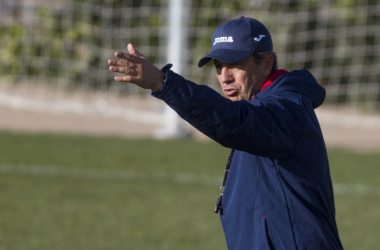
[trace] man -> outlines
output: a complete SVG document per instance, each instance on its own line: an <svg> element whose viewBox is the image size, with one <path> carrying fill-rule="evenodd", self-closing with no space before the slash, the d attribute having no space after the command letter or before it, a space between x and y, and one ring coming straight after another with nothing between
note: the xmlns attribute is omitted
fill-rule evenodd
<svg viewBox="0 0 380 250"><path fill-rule="evenodd" d="M217 28L213 35L212 51L198 62L199 68L213 59L220 85L226 98L205 85L198 85L171 71L169 65L159 70L129 44L127 53L115 52L119 60L109 59L110 71L126 74L114 77L116 81L132 82L143 88L152 89L152 95L164 101L184 119L206 135L224 146L232 149L223 184L224 191L221 195L216 206L216 212L219 212L227 243L229 249L240 250L259 249L316 249L320 250L335 249L342 249L335 220L335 212L333 192L325 144L314 109L321 105L325 97L325 91L308 71L304 70L288 72L284 70L277 70L277 61L270 34L264 25L255 19L241 17L225 23Z"/></svg>

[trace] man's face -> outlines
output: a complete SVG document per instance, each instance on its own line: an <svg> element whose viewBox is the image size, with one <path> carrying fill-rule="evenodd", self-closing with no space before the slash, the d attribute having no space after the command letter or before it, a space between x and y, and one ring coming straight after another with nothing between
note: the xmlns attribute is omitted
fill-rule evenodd
<svg viewBox="0 0 380 250"><path fill-rule="evenodd" d="M254 94L258 93L261 87L265 82L269 74L266 63L256 64L255 60L253 56L249 56L249 57L237 63L231 64L225 63L214 59L214 63L216 70L218 79L222 89L225 96L232 101L249 100Z"/></svg>

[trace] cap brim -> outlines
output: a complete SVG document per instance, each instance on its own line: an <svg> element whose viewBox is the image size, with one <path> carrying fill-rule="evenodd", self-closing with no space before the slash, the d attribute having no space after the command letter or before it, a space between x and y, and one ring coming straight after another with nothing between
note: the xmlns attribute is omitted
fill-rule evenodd
<svg viewBox="0 0 380 250"><path fill-rule="evenodd" d="M235 63L245 59L246 58L252 54L252 52L250 51L244 51L225 49L219 49L213 51L199 60L198 65L198 67L202 67L206 64L212 59L215 59L222 62L227 63Z"/></svg>

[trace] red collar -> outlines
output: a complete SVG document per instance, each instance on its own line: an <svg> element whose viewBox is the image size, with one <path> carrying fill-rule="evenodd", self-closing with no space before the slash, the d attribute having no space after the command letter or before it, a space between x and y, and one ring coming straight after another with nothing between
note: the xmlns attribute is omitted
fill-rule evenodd
<svg viewBox="0 0 380 250"><path fill-rule="evenodd" d="M261 91L271 85L277 78L286 73L287 73L287 71L283 69L279 69L281 70L277 70L269 76L267 80L262 86L260 89L260 91Z"/></svg>

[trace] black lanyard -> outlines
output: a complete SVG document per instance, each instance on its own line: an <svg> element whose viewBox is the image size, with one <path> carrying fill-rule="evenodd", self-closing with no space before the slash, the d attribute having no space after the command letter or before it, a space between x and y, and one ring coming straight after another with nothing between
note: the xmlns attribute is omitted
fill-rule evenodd
<svg viewBox="0 0 380 250"><path fill-rule="evenodd" d="M215 209L214 212L217 213L222 210L222 198L225 186L227 179L228 174L230 169L230 167L235 150L233 149L231 149L230 155L229 155L227 163L224 174L223 182L221 187L220 188L221 191L220 196L219 196L215 205Z"/></svg>

